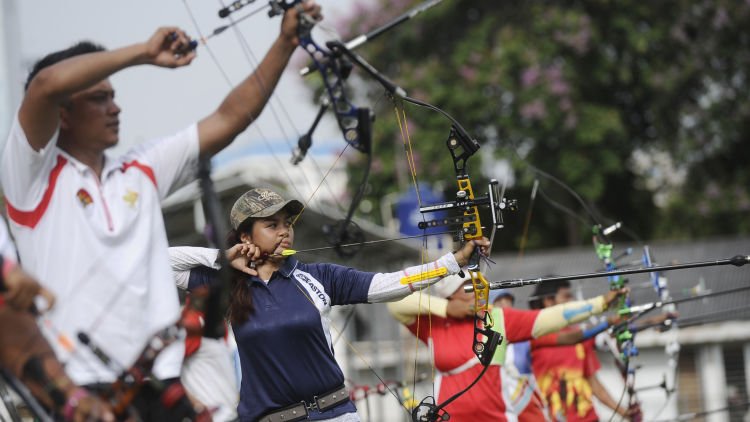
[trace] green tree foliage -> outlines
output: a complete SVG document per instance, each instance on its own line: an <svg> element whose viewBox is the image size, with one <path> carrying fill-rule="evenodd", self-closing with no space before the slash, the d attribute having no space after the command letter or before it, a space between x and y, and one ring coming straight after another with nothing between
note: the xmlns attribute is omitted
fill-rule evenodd
<svg viewBox="0 0 750 422"><path fill-rule="evenodd" d="M508 196L519 198L520 212L511 218L496 247L517 249L529 203L530 186L537 175L528 164L558 177L584 198L601 222L621 221L642 239L750 233L750 171L745 164L750 158L750 100L747 94L750 72L750 2L733 0L697 1L683 0L644 1L630 0L532 1L453 1L445 2L363 47L359 53L407 90L410 96L435 104L452 114L485 148L496 151L491 160L510 160L517 181ZM575 244L589 238L591 219L573 196L546 178L540 178L543 195L557 203L556 207L539 196L534 204L528 239L529 247ZM378 104L374 146L375 159L367 196L374 202L389 192L407 189L411 180L392 103L381 98L382 92L374 82L367 81L372 102ZM452 164L444 144L450 124L435 112L406 105L406 116L420 182L442 182L452 192ZM352 35L367 31L419 3L414 1L380 0L376 5L360 6L345 25ZM352 161L352 181L358 181L361 162ZM474 158L471 174L480 177L479 158ZM561 212L560 206L574 210L575 217Z"/></svg>

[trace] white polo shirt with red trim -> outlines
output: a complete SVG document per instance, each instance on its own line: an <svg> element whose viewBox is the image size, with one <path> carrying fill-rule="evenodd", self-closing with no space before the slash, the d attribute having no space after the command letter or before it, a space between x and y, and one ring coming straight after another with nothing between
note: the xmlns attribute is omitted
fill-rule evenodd
<svg viewBox="0 0 750 422"><path fill-rule="evenodd" d="M168 245L160 203L166 196L195 177L199 151L197 128L195 124L172 136L140 145L117 159L107 157L100 181L91 169L57 147L57 133L45 149L38 152L31 148L16 116L2 158L0 178L6 198L9 221L23 267L57 296L56 305L46 316L42 327L59 356L66 364L66 371L77 384L112 382L118 374L106 366L77 340L78 332L84 332L120 367L130 367L153 334L179 318L179 301L168 259ZM180 344L161 353L154 371L158 378L179 377L184 346Z"/></svg>

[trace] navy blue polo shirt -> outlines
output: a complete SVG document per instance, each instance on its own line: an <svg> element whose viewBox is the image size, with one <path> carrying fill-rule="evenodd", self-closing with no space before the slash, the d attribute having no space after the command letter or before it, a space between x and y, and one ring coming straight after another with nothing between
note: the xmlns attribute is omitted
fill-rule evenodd
<svg viewBox="0 0 750 422"><path fill-rule="evenodd" d="M233 328L239 351L242 376L238 413L241 421L254 421L264 414L303 401L311 402L313 397L333 390L344 384L344 375L334 356L328 318L332 305L365 303L374 273L364 272L333 264L305 264L290 256L267 284L257 277L248 277L246 281L249 285L254 309L247 322ZM191 271L189 285L190 289L212 282L217 276L217 271L200 266ZM314 411L310 413L310 420L328 419L357 410L352 402L348 401L323 413Z"/></svg>

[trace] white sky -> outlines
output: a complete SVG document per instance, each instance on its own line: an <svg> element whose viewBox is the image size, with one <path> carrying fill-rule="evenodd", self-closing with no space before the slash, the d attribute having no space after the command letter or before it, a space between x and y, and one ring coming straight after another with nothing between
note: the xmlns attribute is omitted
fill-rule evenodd
<svg viewBox="0 0 750 422"><path fill-rule="evenodd" d="M90 39L110 49L146 40L158 26L175 25L186 30L192 36L198 39L198 33L191 21L185 3L192 11L204 36L228 22L217 17L220 1L194 0L140 0L118 1L84 0L16 0L15 5L17 11L18 39L14 44L20 49L21 69L16 71L19 81L10 84L11 89L18 89L10 98L20 98L23 80L34 61L49 52L65 48L82 39ZM121 142L115 152L151 138L169 134L204 116L213 110L229 90L229 86L204 46L199 46L197 58L190 66L174 70L145 66L127 69L114 75L111 80L116 90L117 101L121 107ZM318 108L311 104L311 95L296 71L304 59L304 52L298 50L274 95L273 104L285 128L280 128L268 106L254 126L236 140L231 148L268 153L264 137L286 161L290 150L284 138L295 144L300 132L307 131ZM249 63L234 31L230 29L208 41L208 46L216 55L221 66L235 85L255 67ZM258 60L263 56L279 32L280 17L269 19L264 11L242 22L237 26ZM329 115L316 132L314 154L341 148L343 143L334 119ZM345 14L352 3L332 0L317 0L324 7L324 14L330 23ZM238 18L266 3L258 1L233 15ZM7 7L12 0L3 0L3 5ZM291 116L294 128L289 122L286 112ZM11 104L14 111L18 104Z"/></svg>

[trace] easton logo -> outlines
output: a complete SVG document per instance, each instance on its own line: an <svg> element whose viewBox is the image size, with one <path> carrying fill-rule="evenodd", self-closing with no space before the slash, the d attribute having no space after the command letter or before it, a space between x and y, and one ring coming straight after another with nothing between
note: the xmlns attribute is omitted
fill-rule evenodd
<svg viewBox="0 0 750 422"><path fill-rule="evenodd" d="M318 298L322 301L324 306L328 306L328 301L325 293L320 290L318 286L316 286L310 278L303 274L299 272L295 274L296 278L306 283L309 287L312 293L318 296Z"/></svg>

